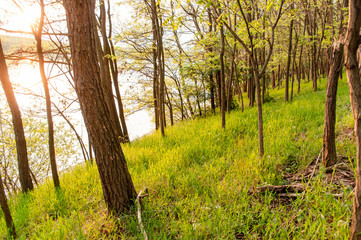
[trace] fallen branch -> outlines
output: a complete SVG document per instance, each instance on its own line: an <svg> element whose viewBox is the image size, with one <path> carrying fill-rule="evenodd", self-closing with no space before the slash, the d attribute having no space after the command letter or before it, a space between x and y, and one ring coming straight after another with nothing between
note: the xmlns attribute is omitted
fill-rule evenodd
<svg viewBox="0 0 361 240"><path fill-rule="evenodd" d="M280 193L278 196L280 197L293 198L304 197L305 193ZM341 198L345 195L343 193L339 194L336 194L326 193L326 195L331 195L336 198Z"/></svg>
<svg viewBox="0 0 361 240"><path fill-rule="evenodd" d="M266 191L280 194L283 193L292 193L303 192L304 190L304 186L300 183L296 183L292 185L280 185L274 186L276 185L271 185L256 187L255 191L253 191L253 193L256 192L261 193L268 192Z"/></svg>
<svg viewBox="0 0 361 240"><path fill-rule="evenodd" d="M320 152L317 159L312 173L309 179L310 179L314 176L316 169L318 165L318 163L322 155L323 148L321 148Z"/></svg>
<svg viewBox="0 0 361 240"><path fill-rule="evenodd" d="M140 198L145 196L146 195L148 194L142 195L143 190L141 190L138 195L135 201L135 203L137 207L137 214L139 226L141 231L143 235L145 240L148 240L148 237L143 225L141 215L141 211Z"/></svg>

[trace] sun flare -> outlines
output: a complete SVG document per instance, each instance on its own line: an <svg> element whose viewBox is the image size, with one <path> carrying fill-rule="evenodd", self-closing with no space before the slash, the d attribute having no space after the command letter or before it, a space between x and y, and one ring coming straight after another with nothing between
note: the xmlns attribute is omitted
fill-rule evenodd
<svg viewBox="0 0 361 240"><path fill-rule="evenodd" d="M19 25L19 26L24 25L24 27L31 27L35 25L40 17L40 11L39 6L34 5L32 6L28 6L24 7L22 12L20 13L19 14L16 19L18 21Z"/></svg>

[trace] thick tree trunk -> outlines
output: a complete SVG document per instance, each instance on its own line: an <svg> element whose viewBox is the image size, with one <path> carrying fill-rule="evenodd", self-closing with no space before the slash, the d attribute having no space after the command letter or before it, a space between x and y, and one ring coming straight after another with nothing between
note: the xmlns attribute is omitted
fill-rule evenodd
<svg viewBox="0 0 361 240"><path fill-rule="evenodd" d="M342 69L343 51L343 43L340 41L334 44L330 50L330 54L329 57L331 66L328 77L327 84L326 96L325 111L324 130L323 141L323 164L326 168L336 163L337 159L336 151L335 138L336 107L336 101L338 81L340 73Z"/></svg>
<svg viewBox="0 0 361 240"><path fill-rule="evenodd" d="M360 75L359 62L356 54L360 44L361 15L361 2L358 0L349 0L349 18L346 38L344 52L345 50L345 65L350 93L351 103L355 126L355 130L357 153L356 160L357 158L356 180L355 193L354 197L353 212L351 230L351 240L357 240L361 239L361 167L361 90Z"/></svg>
<svg viewBox="0 0 361 240"><path fill-rule="evenodd" d="M136 194L121 147L118 133L121 129L114 129L118 127L110 118L111 113L109 107L105 102L102 80L100 74L100 69L97 56L95 51L96 47L95 37L96 37L94 22L95 14L95 6L94 1L90 0L79 1L65 0L63 2L66 12L70 46L72 57L74 76L75 89L77 93L85 122L94 150L103 190L104 198L109 211L118 217L122 212L127 212L133 204Z"/></svg>
<svg viewBox="0 0 361 240"><path fill-rule="evenodd" d="M15 138L17 153L17 159L18 163L19 177L23 193L33 189L33 184L31 178L28 157L27 152L27 148L23 125L20 110L16 100L14 92L10 81L5 59L1 42L0 40L0 80L10 108L12 115L12 119L14 128Z"/></svg>

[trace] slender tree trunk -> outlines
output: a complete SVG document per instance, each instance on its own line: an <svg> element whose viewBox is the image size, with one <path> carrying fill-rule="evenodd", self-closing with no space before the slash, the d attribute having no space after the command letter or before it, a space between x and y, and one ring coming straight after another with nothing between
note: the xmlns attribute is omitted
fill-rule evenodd
<svg viewBox="0 0 361 240"><path fill-rule="evenodd" d="M342 69L343 51L343 43L340 41L334 44L330 50L329 58L331 66L328 77L327 82L326 98L325 109L325 113L323 143L323 165L326 167L333 165L337 162L336 148L335 141L335 133L336 111L336 98L337 94L338 80L340 73Z"/></svg>
<svg viewBox="0 0 361 240"><path fill-rule="evenodd" d="M211 106L212 112L214 115L215 111L215 107L216 109L215 102L215 93L214 86L213 73L211 73L209 77L210 85L210 92Z"/></svg>
<svg viewBox="0 0 361 240"><path fill-rule="evenodd" d="M10 108L12 115L12 120L14 129L17 154L19 177L23 193L33 189L33 184L31 178L28 158L26 141L24 131L20 110L16 100L14 92L10 81L7 67L3 51L2 45L0 39L0 80Z"/></svg>
<svg viewBox="0 0 361 240"><path fill-rule="evenodd" d="M248 92L249 102L249 106L252 107L254 106L255 98L255 92L254 77L253 68L251 63L250 56L249 58L248 65L250 70L249 71L249 75L250 75L248 79Z"/></svg>
<svg viewBox="0 0 361 240"><path fill-rule="evenodd" d="M213 114L215 114L216 105L215 102L215 89L214 76L213 72L210 72L209 77L210 90L211 108ZM212 17L211 8L207 8L208 18L209 24L209 28L208 32L210 35L213 31L213 24ZM213 48L211 47L210 46L208 50L210 54L211 53L213 52Z"/></svg>
<svg viewBox="0 0 361 240"><path fill-rule="evenodd" d="M165 117L165 100L164 102L165 96L165 74L164 61L163 36L163 30L162 25L159 18L158 12L160 8L159 4L157 4L155 0L151 0L151 6L152 18L154 19L155 25L155 29L157 44L156 43L157 51L158 70L159 76L159 99L157 99L158 103L158 111L160 122L159 120L162 137L163 136L165 135L165 124L166 126Z"/></svg>
<svg viewBox="0 0 361 240"><path fill-rule="evenodd" d="M289 100L289 82L290 68L292 56L292 47L293 29L293 24L294 22L293 17L290 22L289 31L288 51L288 56L287 61L286 72L285 89L285 101L288 102ZM293 3L291 6L291 12L293 8Z"/></svg>
<svg viewBox="0 0 361 240"><path fill-rule="evenodd" d="M159 95L159 79L158 74L157 55L157 49L156 45L157 39L155 20L156 19L152 18L152 23L153 41L152 45L153 63L153 95L154 103L155 123L155 129L157 130L159 129L160 115L158 107Z"/></svg>
<svg viewBox="0 0 361 240"><path fill-rule="evenodd" d="M60 183L57 168L55 151L54 134L54 128L52 115L51 104L50 93L48 85L48 80L45 74L45 68L44 63L45 63L43 54L42 45L42 32L44 20L44 4L43 0L40 0L41 11L41 15L40 20L37 31L33 30L34 35L36 42L38 58L39 58L39 65L40 73L43 85L46 101L46 107L48 126L49 149L50 161L51 168L54 185L56 188L60 188Z"/></svg>
<svg viewBox="0 0 361 240"><path fill-rule="evenodd" d="M290 101L293 101L294 91L294 83L295 75L295 71L296 61L295 63L297 50L298 42L298 36L296 32L295 39L295 44L293 48L292 59L292 68L291 75L292 73L291 84L291 94Z"/></svg>
<svg viewBox="0 0 361 240"><path fill-rule="evenodd" d="M224 57L224 52L225 44L223 26L220 27L221 41L220 60L220 82L221 94L220 99L221 104L220 108L221 110L222 128L225 128L225 123L226 125L225 118L226 106L225 99L226 101L225 90L225 76Z"/></svg>
<svg viewBox="0 0 361 240"><path fill-rule="evenodd" d="M122 151L118 133L120 125L115 124L110 118L111 114L109 106L105 102L105 95L99 67L97 54L94 50L96 47L95 37L97 36L95 28L95 3L91 0L78 1L64 0L63 3L66 13L69 39L73 65L75 89L76 90L85 122L94 150L103 190L104 199L108 207L108 211L116 216L129 211L134 202L136 195L135 189L128 170L126 161Z"/></svg>
<svg viewBox="0 0 361 240"><path fill-rule="evenodd" d="M81 137L78 133L75 127L60 109L54 104L53 104L55 108L56 108L58 112L68 124L69 126L73 131L77 138L80 145L85 162L90 160L89 154L86 149L85 145Z"/></svg>
<svg viewBox="0 0 361 240"><path fill-rule="evenodd" d="M317 53L316 44L315 37L316 39L316 9L314 12L312 28L311 31L312 31L312 35L313 43L311 49L311 75L313 83L313 89L316 93L317 89L317 74L316 57Z"/></svg>
<svg viewBox="0 0 361 240"><path fill-rule="evenodd" d="M171 103L171 98L169 96L168 89L166 89L166 94L168 102L169 113L170 117L171 126L175 125L174 124L173 110L172 101Z"/></svg>
<svg viewBox="0 0 361 240"><path fill-rule="evenodd" d="M11 214L10 210L8 206L7 200L4 189L3 184L2 177L0 173L0 202L1 208L3 212L5 219L6 224L8 229L9 234L15 239L16 237L16 232L15 227Z"/></svg>
<svg viewBox="0 0 361 240"><path fill-rule="evenodd" d="M103 42L103 44L98 46L99 48L100 56L101 60L105 63L100 65L104 68L105 79L113 80L113 84L116 95L118 106L119 116L117 113L116 109L114 109L114 118L118 118L121 120L121 132L122 142L129 142L129 138L125 120L124 112L119 89L118 76L118 71L116 62L113 57L114 57L116 52L112 51L111 36L108 38L106 30L107 28L107 17L104 0L99 1L100 15L99 19L100 27L100 31ZM109 15L108 19L108 23L110 28L112 27L111 18ZM111 87L109 94L112 99L113 96L113 92ZM110 15L109 3L108 5L108 14ZM118 119L114 120L118 123ZM110 58L106 56L111 56Z"/></svg>
<svg viewBox="0 0 361 240"><path fill-rule="evenodd" d="M235 69L236 83L238 91L238 101L241 101L241 110L243 113L244 109L244 105L242 91L242 87L240 81L239 83L238 74L237 67L235 66L234 69ZM234 65L237 65L235 63L234 63Z"/></svg>
<svg viewBox="0 0 361 240"><path fill-rule="evenodd" d="M264 137L263 130L263 115L262 110L261 93L259 81L259 77L258 74L255 73L255 80L257 99L258 118L258 128L259 146L259 155L261 158L264 154L264 142L263 135Z"/></svg>

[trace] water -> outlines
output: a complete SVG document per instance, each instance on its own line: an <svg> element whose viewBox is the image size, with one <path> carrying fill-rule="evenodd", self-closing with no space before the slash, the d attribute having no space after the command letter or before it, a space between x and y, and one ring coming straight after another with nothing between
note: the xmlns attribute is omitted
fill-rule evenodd
<svg viewBox="0 0 361 240"><path fill-rule="evenodd" d="M38 96L44 96L43 89L38 66L33 64L26 63L15 66L16 65L9 66L9 71L10 79L15 89L18 103L23 112L45 118L45 99ZM132 141L154 130L154 125L151 117L147 110L141 110L126 117L126 121L131 142ZM50 88L52 101L61 109L62 109L68 105L76 98L71 86L64 76L60 76L55 78L50 79ZM87 136L85 127L83 123L78 103L74 102L65 112L66 115L72 119L76 126L77 130L82 136L85 142L87 142ZM129 86L129 82L120 88L123 98L127 88ZM54 121L60 121L61 118L53 107L54 117ZM65 93L66 97L61 96L53 89L56 88L58 92ZM46 67L48 74L51 70L51 67L49 63ZM57 75L58 73L53 69L52 75ZM131 84L137 84L132 82Z"/></svg>

